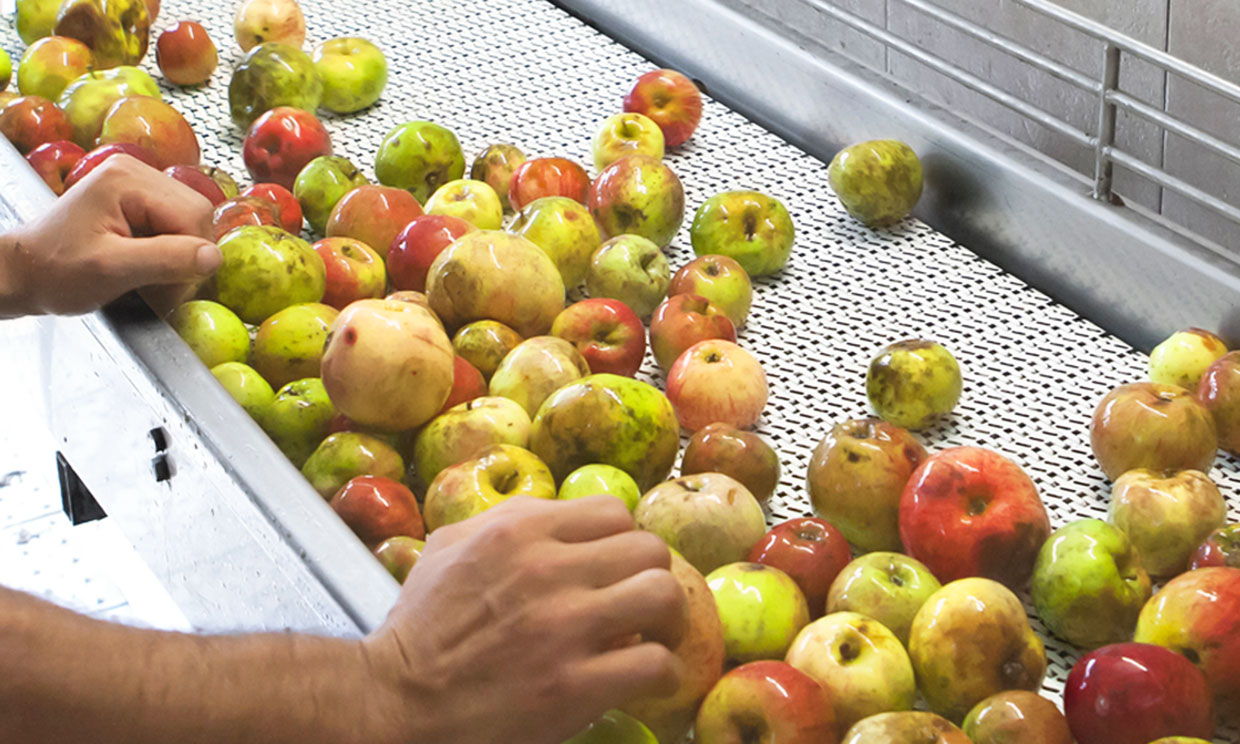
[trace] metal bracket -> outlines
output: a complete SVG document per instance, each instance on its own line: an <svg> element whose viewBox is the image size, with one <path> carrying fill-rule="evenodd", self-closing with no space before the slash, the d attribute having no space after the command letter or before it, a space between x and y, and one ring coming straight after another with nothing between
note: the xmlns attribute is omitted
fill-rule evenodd
<svg viewBox="0 0 1240 744"><path fill-rule="evenodd" d="M56 463L61 494L63 511L74 526L104 518L107 514L74 470L61 451L56 451Z"/></svg>

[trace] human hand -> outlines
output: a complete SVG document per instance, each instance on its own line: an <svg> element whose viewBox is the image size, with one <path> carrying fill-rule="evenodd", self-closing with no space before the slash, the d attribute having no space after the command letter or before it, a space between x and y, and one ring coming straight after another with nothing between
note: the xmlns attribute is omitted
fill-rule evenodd
<svg viewBox="0 0 1240 744"><path fill-rule="evenodd" d="M395 686L392 705L397 711L398 740L463 744L559 744L607 711L639 696L672 694L678 686L680 661L669 651L685 632L687 610L684 592L670 572L670 551L656 535L634 531L631 515L617 498L605 496L563 502L516 498L465 522L441 528L432 534L385 625L365 640L378 672Z"/></svg>
<svg viewBox="0 0 1240 744"><path fill-rule="evenodd" d="M220 253L213 240L211 203L194 190L131 157L117 154L103 163L62 196L47 214L2 237L0 259L0 315L31 313L87 313L133 289L152 286L193 284L207 278L221 263Z"/></svg>

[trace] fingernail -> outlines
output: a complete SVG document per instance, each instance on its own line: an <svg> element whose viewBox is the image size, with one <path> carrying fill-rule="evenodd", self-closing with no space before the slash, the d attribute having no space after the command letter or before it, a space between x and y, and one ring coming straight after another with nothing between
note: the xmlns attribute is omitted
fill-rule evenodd
<svg viewBox="0 0 1240 744"><path fill-rule="evenodd" d="M222 262L222 256L218 247L214 244L203 244L198 250L196 256L196 268L199 273L205 275L209 275L215 272L219 267Z"/></svg>

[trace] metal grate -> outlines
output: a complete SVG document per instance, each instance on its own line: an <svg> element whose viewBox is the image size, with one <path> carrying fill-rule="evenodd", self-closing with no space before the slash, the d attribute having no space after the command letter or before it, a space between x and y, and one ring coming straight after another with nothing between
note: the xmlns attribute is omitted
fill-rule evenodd
<svg viewBox="0 0 1240 744"><path fill-rule="evenodd" d="M872 353L891 341L912 337L936 338L955 352L967 376L961 404L951 421L920 436L930 449L971 443L999 450L1023 466L1037 483L1055 526L1083 516L1104 517L1109 489L1088 448L1088 425L1095 403L1113 386L1144 378L1146 357L921 222L909 220L891 230L871 231L846 216L829 189L825 164L717 103L708 100L701 130L666 159L683 181L690 211L716 191L755 188L780 198L791 211L799 233L790 265L779 277L759 280L751 320L738 340L765 364L773 396L758 430L780 451L784 475L772 505L775 522L810 513L804 483L809 453L833 422L867 413L863 376ZM438 0L433 11L411 12L406 0L303 0L311 43L336 35L361 35L380 43L390 56L390 83L379 105L359 116L326 119L336 150L371 173L378 142L392 126L411 119L428 118L454 129L471 158L489 144L508 140L533 155L562 155L587 164L595 125L617 110L631 82L652 64L543 0ZM240 55L232 41L230 11L209 0L168 0L159 27L180 19L201 19L221 49L221 67L205 91L165 91L202 137L204 162L223 165L242 177L241 134L230 123L226 101L229 70ZM1057 701L1077 651L1048 638L1049 671L1044 689ZM1221 456L1213 474L1228 497L1231 520L1240 519L1240 461ZM691 259L687 226L667 252L674 268ZM5 30L0 41L12 54L21 51L14 33ZM642 376L662 384L649 357ZM1232 726L1217 741L1235 740L1238 731Z"/></svg>

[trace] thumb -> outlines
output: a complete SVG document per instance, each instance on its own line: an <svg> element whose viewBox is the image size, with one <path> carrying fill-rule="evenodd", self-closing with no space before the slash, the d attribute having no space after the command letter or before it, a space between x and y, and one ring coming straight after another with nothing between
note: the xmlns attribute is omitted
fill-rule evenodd
<svg viewBox="0 0 1240 744"><path fill-rule="evenodd" d="M175 284L193 282L203 279L215 272L222 262L222 256L217 246L197 236L185 235L162 235L148 238L130 238L119 241L108 256L108 264L114 276L122 277L130 289L152 285Z"/></svg>

